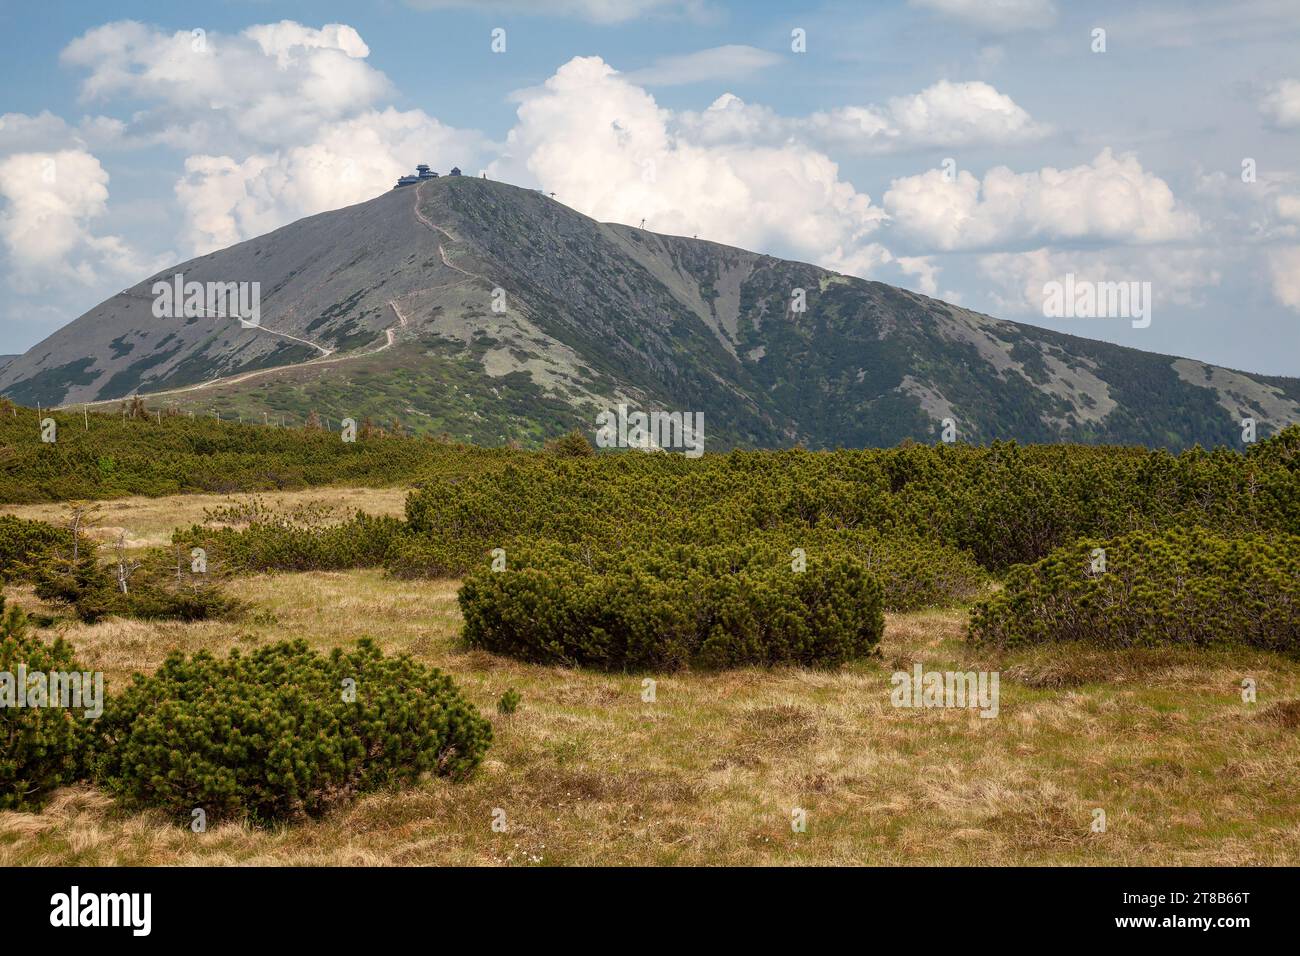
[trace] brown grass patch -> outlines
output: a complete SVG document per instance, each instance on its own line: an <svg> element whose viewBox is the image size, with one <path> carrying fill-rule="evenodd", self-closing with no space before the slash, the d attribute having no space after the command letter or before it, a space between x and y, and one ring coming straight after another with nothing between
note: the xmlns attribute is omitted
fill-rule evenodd
<svg viewBox="0 0 1300 956"><path fill-rule="evenodd" d="M207 510L244 504L261 498L278 511L313 505L329 506L339 510L357 510L376 515L403 516L407 489L401 487L379 488L338 487L269 492L228 494L189 494L155 497L135 496L94 503L98 510L98 520L87 536L102 543L115 542L120 533L125 533L127 547L134 548L159 546L170 543L172 530L201 523ZM0 505L0 513L62 526L67 524L68 507L62 503Z"/></svg>
<svg viewBox="0 0 1300 956"><path fill-rule="evenodd" d="M1295 729L1300 728L1300 699L1294 699L1272 704L1259 714L1258 718L1261 722L1287 729Z"/></svg>
<svg viewBox="0 0 1300 956"><path fill-rule="evenodd" d="M752 668L733 672L621 675L527 664L461 646L455 581L392 581L377 570L245 577L232 586L259 611L242 621L183 624L110 620L91 626L65 621L57 626L90 665L106 670L111 694L131 671L156 668L170 648L217 653L299 636L323 651L371 635L386 652L406 652L449 673L494 725L495 741L482 768L463 784L431 779L404 791L375 794L302 825L264 830L227 824L198 835L152 814L124 814L101 792L86 786L63 789L41 814L0 813L0 865L291 864L295 865L776 864L1283 864L1300 860L1300 663L1264 653L1087 650L1061 646L999 656L977 653L964 642L964 611L889 614L879 656L838 671ZM986 721L967 711L894 709L889 674L919 661L928 669L1003 669L1000 717ZM495 701L511 686L523 696L519 712L508 719L495 713ZM1244 677L1257 681L1262 710L1241 702ZM1106 809L1108 832L1090 833L1092 808ZM5 592L25 608L35 607L29 591L12 587ZM807 812L807 832L791 831L795 808ZM655 702L641 700L646 675L657 681ZM504 833L491 828L498 809L509 823Z"/></svg>

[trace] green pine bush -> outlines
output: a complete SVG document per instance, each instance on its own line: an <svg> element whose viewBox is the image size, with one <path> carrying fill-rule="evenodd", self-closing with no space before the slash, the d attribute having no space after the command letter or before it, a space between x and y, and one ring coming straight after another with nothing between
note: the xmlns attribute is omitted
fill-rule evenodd
<svg viewBox="0 0 1300 956"><path fill-rule="evenodd" d="M202 651L189 658L176 652L151 676L136 676L125 693L111 698L98 728L95 776L128 807L158 807L179 821L188 821L193 810L202 808L210 819L243 818L259 823L299 820L322 813L361 794L413 781L425 773L461 779L479 764L491 740L491 725L462 697L449 677L408 657L387 657L365 638L351 650L320 655L300 640L281 643L244 655L235 650L224 661Z"/></svg>
<svg viewBox="0 0 1300 956"><path fill-rule="evenodd" d="M0 810L38 810L55 788L71 783L80 778L90 737L90 723L83 710L71 710L52 706L32 707L0 706ZM75 660L72 648L60 638L49 645L30 632L25 616L19 607L5 608L5 599L0 595L0 670L16 682L20 665L25 667L26 673L83 672L87 670Z"/></svg>
<svg viewBox="0 0 1300 956"><path fill-rule="evenodd" d="M1165 645L1197 646L1236 645L1300 654L1300 536L1248 534L1229 536L1198 528L1178 528L1163 532L1134 532L1111 539L1082 540L1056 550L1037 564L1016 566L1008 573L1004 589L974 607L969 630L972 642L1004 648L1073 640L1113 647ZM1093 551L1104 548L1105 571L1093 571Z"/></svg>
<svg viewBox="0 0 1300 956"><path fill-rule="evenodd" d="M110 590L107 602L108 612L134 618L192 621L236 618L247 609L246 603L233 596L219 583L216 575L204 576L190 573L188 567L183 565L181 575L177 575L165 549L160 549L147 555L130 580L128 593L122 594L112 580L110 565Z"/></svg>
<svg viewBox="0 0 1300 956"><path fill-rule="evenodd" d="M480 549L476 546L437 535L425 534L418 535L404 531L394 537L385 558L384 565L388 573L398 578L440 578L461 576L476 563L487 560L488 549Z"/></svg>
<svg viewBox="0 0 1300 956"><path fill-rule="evenodd" d="M530 661L614 670L718 668L789 663L833 667L870 654L884 632L880 585L856 558L843 554L808 553L806 571L795 573L788 554L769 546L721 546L710 548L662 545L612 552L550 545L507 552L507 571L480 570L467 577L459 594L466 644Z"/></svg>
<svg viewBox="0 0 1300 956"><path fill-rule="evenodd" d="M359 512L348 515L342 520L331 520L331 516L260 513L244 528L194 526L173 534L173 543L186 551L197 546L206 549L210 567L224 574L242 572L336 570L383 566L404 524L397 519L387 516L374 516Z"/></svg>
<svg viewBox="0 0 1300 956"><path fill-rule="evenodd" d="M987 589L991 578L968 553L936 541L902 533L885 533L873 529L817 530L801 534L787 533L781 536L787 551L794 547L830 553L842 553L856 557L881 584L883 607L887 611L904 612L965 604Z"/></svg>
<svg viewBox="0 0 1300 956"><path fill-rule="evenodd" d="M44 600L69 606L82 622L92 623L110 615L147 619L168 619L190 621L235 617L244 610L245 604L225 592L214 578L190 574L187 562L176 574L174 554L164 549L154 549L124 557L129 564L126 591L122 589L114 564L102 562L92 542L82 540L75 558L70 554L50 553L41 561L27 567L36 595Z"/></svg>
<svg viewBox="0 0 1300 956"><path fill-rule="evenodd" d="M203 417L175 416L150 408L146 418L91 412L87 429L81 411L41 411L21 407L0 417L0 445L7 453L0 465L0 502L13 503L115 498L127 495L166 495L192 492L223 493L276 490L337 484L383 486L414 482L429 474L493 468L517 454L503 449L483 449L370 431L355 442L342 442L338 433L317 428L275 427ZM53 417L58 425L58 442L46 444L40 440L39 418Z"/></svg>
<svg viewBox="0 0 1300 956"><path fill-rule="evenodd" d="M508 688L497 701L497 707L498 713L508 716L516 713L521 700L521 695L515 688Z"/></svg>
<svg viewBox="0 0 1300 956"><path fill-rule="evenodd" d="M551 454L561 457L587 457L595 455L595 450L588 439L581 431L575 429L565 435L546 444L545 450Z"/></svg>
<svg viewBox="0 0 1300 956"><path fill-rule="evenodd" d="M760 534L783 533L797 539L814 531L874 532L926 541L968 554L985 569L998 574L1015 564L1036 561L1077 539L1197 525L1224 531L1300 533L1300 478L1291 449L1300 444L1300 426L1293 426L1242 454L1221 448L1210 452L1195 448L1178 455L1139 448L1068 445L913 446L884 450L817 452L734 452L691 460L672 454L603 454L590 457L522 456L494 469L430 477L407 498L407 533L437 541L441 554L462 564L440 567L440 573L457 575L478 566L481 554L512 541L558 540L613 551L652 542L705 545L745 542Z"/></svg>
<svg viewBox="0 0 1300 956"><path fill-rule="evenodd" d="M21 519L10 515L0 515L0 580L31 580L32 567L49 560L51 555L72 551L72 536L70 531L54 527L44 522Z"/></svg>

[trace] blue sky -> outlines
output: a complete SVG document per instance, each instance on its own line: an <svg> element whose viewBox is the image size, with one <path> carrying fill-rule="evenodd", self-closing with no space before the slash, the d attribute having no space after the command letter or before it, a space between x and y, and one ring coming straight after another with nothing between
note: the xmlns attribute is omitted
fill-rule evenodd
<svg viewBox="0 0 1300 956"><path fill-rule="evenodd" d="M21 352L115 291L164 266L385 190L397 173L423 160L545 189L588 215L753 248L904 286L1002 317L1254 371L1300 376L1300 0L1067 4L1054 0L884 0L867 3L730 3L723 0L557 0L553 3L424 1L359 3L227 2L194 6L109 0L5 7L0 13L8 53L0 65L0 352ZM1071 273L1081 280L1151 282L1152 322L1142 329L1122 318L1050 319L1043 316L1042 286Z"/></svg>

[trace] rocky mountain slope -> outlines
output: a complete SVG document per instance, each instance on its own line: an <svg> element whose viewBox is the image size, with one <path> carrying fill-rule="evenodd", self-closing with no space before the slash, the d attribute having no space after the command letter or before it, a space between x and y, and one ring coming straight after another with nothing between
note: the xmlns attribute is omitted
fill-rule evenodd
<svg viewBox="0 0 1300 956"><path fill-rule="evenodd" d="M1083 441L1182 446L1240 443L1240 418L1257 418L1261 437L1300 418L1300 380L1254 375L999 320L901 289L726 246L594 221L535 191L479 179L443 177L317 216L166 270L106 301L0 369L0 393L27 404L72 404L156 393L163 402L252 416L366 416L483 442L536 441L575 426L593 432L596 412L623 401L637 408L704 412L709 442L748 445L867 446L938 438L941 420L953 418L961 440ZM180 272L187 281L261 283L260 327L218 317L154 318L152 287Z"/></svg>

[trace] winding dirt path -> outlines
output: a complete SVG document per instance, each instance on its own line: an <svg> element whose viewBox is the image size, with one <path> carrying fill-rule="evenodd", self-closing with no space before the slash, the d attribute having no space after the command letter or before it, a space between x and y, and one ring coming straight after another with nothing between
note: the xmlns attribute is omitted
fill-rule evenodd
<svg viewBox="0 0 1300 956"><path fill-rule="evenodd" d="M332 351L326 353L327 357L312 359L303 362L266 368L213 379L188 386L151 392L135 392L140 398L150 398L184 394L224 385L233 385L265 375L287 370L332 365L376 354L394 345L395 333L391 328L386 330L386 343L366 352L349 353L335 357ZM54 406L52 410L109 405L122 402L132 396L124 396L119 398L73 403L68 405Z"/></svg>
<svg viewBox="0 0 1300 956"><path fill-rule="evenodd" d="M320 351L323 356L329 356L336 350L321 345L313 341L267 327L260 324L253 325L246 322L237 315L233 316L225 313L201 309L205 317L214 318L229 319L240 322L243 327L265 332L307 345ZM117 297L133 298L153 303L154 299L152 297L130 292L124 291L119 293Z"/></svg>
<svg viewBox="0 0 1300 956"><path fill-rule="evenodd" d="M420 191L425 184L421 183L416 188L416 201L413 208L416 219L432 231L440 234L453 242L460 242L457 238L446 229L428 219L420 210ZM445 266L468 277L476 279L483 279L484 277L468 271L451 262L441 241L438 240L438 249L440 257Z"/></svg>

